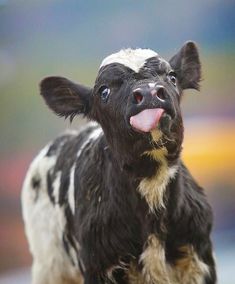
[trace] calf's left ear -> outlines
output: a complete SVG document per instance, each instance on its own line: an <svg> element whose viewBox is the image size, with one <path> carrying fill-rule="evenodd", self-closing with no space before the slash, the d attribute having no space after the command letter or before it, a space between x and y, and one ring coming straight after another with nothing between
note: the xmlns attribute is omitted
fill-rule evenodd
<svg viewBox="0 0 235 284"><path fill-rule="evenodd" d="M182 89L188 89L190 88L198 90L200 89L199 83L201 79L201 67L198 50L196 44L191 41L187 41L183 46L179 51L179 52L172 57L169 62L172 68L173 68L177 75L178 81Z"/></svg>
<svg viewBox="0 0 235 284"><path fill-rule="evenodd" d="M74 83L66 78L60 77L47 77L41 81L40 86L40 92L49 108L53 110L56 114L60 116L64 116L65 118L70 117L71 121L75 115L79 114L88 115L90 107L92 89L79 84Z"/></svg>

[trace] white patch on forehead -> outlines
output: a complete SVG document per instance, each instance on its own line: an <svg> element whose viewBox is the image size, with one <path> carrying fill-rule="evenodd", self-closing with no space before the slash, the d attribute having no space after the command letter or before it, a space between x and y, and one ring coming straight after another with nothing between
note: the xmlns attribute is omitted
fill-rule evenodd
<svg viewBox="0 0 235 284"><path fill-rule="evenodd" d="M146 60L152 57L158 56L158 54L152 50L150 49L132 49L128 48L130 49L124 49L105 58L102 62L100 68L109 64L114 63L119 63L124 65L125 66L130 68L136 72L138 72L143 65L145 64Z"/></svg>

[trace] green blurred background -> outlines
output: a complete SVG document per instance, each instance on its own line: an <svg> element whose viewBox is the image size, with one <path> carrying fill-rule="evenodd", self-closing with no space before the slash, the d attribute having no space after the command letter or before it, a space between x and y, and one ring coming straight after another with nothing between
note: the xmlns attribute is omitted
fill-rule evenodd
<svg viewBox="0 0 235 284"><path fill-rule="evenodd" d="M205 188L215 213L215 224L213 234L221 284L234 283L235 235L235 85L235 1L229 0L166 1L161 0L133 1L127 0L111 1L29 0L0 0L0 125L1 129L0 142L0 276L0 283L30 283L28 269L31 261L23 229L20 204L20 192L23 179L30 162L43 145L67 128L78 128L85 122L79 118L75 119L72 125L51 113L47 108L38 93L38 82L46 75L61 75L88 85L92 87L101 60L106 56L125 47L145 47L153 49L166 58L170 58L186 40L192 39L198 43L203 69L203 78L201 92L186 91L182 105L185 122L185 138L183 158L201 185ZM10 275L17 274L17 282Z"/></svg>

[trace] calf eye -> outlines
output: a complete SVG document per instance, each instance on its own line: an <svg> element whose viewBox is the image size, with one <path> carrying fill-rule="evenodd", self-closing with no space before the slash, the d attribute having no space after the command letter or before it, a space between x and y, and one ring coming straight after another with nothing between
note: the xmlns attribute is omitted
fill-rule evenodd
<svg viewBox="0 0 235 284"><path fill-rule="evenodd" d="M169 72L168 76L171 82L172 82L175 87L176 85L176 73L174 71L170 71L172 72Z"/></svg>
<svg viewBox="0 0 235 284"><path fill-rule="evenodd" d="M103 102L107 102L108 99L110 94L110 89L106 86L101 86L99 90L99 92L101 99Z"/></svg>

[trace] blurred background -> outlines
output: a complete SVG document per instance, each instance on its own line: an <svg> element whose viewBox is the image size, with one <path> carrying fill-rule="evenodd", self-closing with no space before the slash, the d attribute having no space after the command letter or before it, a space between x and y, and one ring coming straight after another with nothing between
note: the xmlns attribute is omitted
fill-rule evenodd
<svg viewBox="0 0 235 284"><path fill-rule="evenodd" d="M192 173L204 188L213 207L215 218L213 237L217 259L220 283L226 284L234 283L235 255L235 0L201 0L193 1L183 0L179 1L161 0L136 1L124 0L115 1L43 0L0 0L0 186L0 283L30 283L30 271L31 257L28 250L22 222L20 199L21 185L30 161L45 144L67 128L79 128L84 122L79 118L75 120L72 125L51 113L47 108L38 93L38 82L46 75L61 75L88 85L92 87L101 60L106 56L124 47L147 47L155 50L164 57L169 59L181 46L187 40L192 39L198 43L203 69L203 80L201 84L201 92L186 91L182 105L185 122L185 138L183 158Z"/></svg>

